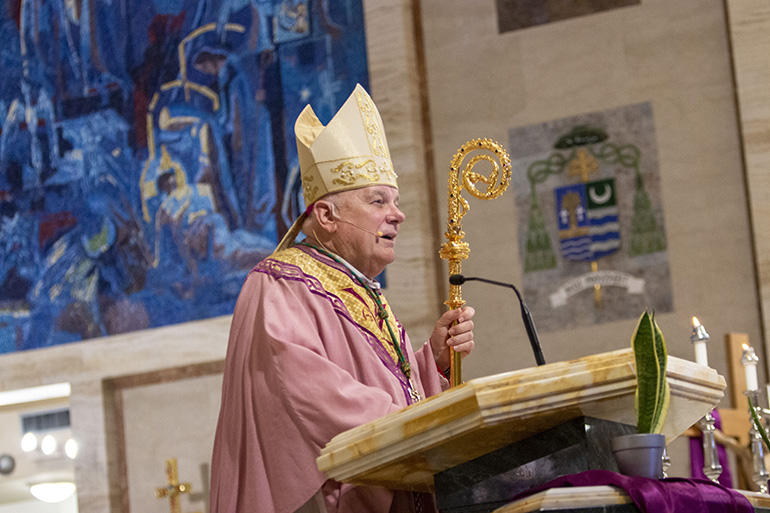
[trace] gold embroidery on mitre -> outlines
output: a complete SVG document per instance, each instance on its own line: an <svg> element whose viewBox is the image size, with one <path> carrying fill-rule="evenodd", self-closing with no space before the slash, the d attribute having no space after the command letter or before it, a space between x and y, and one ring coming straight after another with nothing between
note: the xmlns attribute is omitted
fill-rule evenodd
<svg viewBox="0 0 770 513"><path fill-rule="evenodd" d="M377 111L371 98L366 94L360 91L357 94L358 106L362 116L362 119L372 153L376 156L380 156L390 160L390 157L387 146L384 142L384 135L378 120Z"/></svg>
<svg viewBox="0 0 770 513"><path fill-rule="evenodd" d="M334 174L339 173L339 178L335 178L332 182L334 184L347 186L356 184L359 178L367 181L371 183L380 181L380 177L378 169L373 160L370 159L359 163L354 163L351 161L347 161L331 169L330 173ZM361 171L354 173L354 169L358 170L364 167L368 173Z"/></svg>
<svg viewBox="0 0 770 513"><path fill-rule="evenodd" d="M302 178L302 185L304 198L308 199L311 198L315 198L318 192L318 186L309 183L313 181L314 177L312 174Z"/></svg>
<svg viewBox="0 0 770 513"><path fill-rule="evenodd" d="M383 165L378 168L378 170L387 176L395 183L397 179L397 175L392 166L392 161L388 157L388 160Z"/></svg>

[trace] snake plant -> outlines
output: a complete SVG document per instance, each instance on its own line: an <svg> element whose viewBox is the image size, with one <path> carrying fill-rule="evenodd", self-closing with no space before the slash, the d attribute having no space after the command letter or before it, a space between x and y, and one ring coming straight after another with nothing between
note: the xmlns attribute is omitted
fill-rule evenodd
<svg viewBox="0 0 770 513"><path fill-rule="evenodd" d="M641 316L634 332L631 343L635 358L637 377L637 387L635 401L635 407L637 415L637 433L661 433L665 421L670 401L670 391L666 376L667 355L664 337L654 318L654 313L650 314L646 310Z"/></svg>

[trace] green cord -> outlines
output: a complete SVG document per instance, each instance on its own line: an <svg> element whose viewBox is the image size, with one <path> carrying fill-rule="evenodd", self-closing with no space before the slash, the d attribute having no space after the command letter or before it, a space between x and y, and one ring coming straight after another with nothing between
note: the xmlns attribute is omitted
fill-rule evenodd
<svg viewBox="0 0 770 513"><path fill-rule="evenodd" d="M388 320L389 315L382 303L379 295L372 290L366 282L361 279L356 272L351 272L356 281L363 287L377 306L378 317L382 320L384 320L397 355L400 368L408 381L411 377L411 368L410 363L406 361L400 346ZM347 268L350 268L347 264L334 254L326 250L313 245L303 241L297 244L303 245L311 248L327 256Z"/></svg>

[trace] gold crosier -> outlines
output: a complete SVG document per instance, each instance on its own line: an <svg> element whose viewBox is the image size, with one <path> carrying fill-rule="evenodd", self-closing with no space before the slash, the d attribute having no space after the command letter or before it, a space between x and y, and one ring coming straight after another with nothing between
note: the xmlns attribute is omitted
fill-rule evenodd
<svg viewBox="0 0 770 513"><path fill-rule="evenodd" d="M441 246L440 257L449 262L449 276L462 273L462 260L468 258L470 250L469 244L462 240L466 234L462 231L461 221L470 208L468 202L461 195L462 189L467 190L473 197L486 200L497 198L505 191L510 181L512 171L509 155L501 145L489 139L474 139L461 146L453 158L450 166L448 208L448 228L445 234L447 241ZM450 348L451 355L450 366L450 383L453 387L462 383L461 368L461 355ZM449 298L445 303L451 309L461 308L465 303L461 296L461 285L450 285ZM482 160L492 163L493 169L488 177L473 171L474 166ZM461 165L466 156L473 154L472 158L461 171ZM486 184L486 191L482 192L475 186L479 183ZM499 174L502 166L502 175Z"/></svg>

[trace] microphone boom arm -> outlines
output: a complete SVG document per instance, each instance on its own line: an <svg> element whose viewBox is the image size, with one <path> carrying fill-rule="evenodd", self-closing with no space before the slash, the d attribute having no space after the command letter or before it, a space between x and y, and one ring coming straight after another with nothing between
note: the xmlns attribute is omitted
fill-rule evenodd
<svg viewBox="0 0 770 513"><path fill-rule="evenodd" d="M517 288L512 284L476 277L467 277L460 274L455 274L450 276L450 284L455 284L460 285L467 281L478 281L503 287L510 288L515 292L520 304L522 320L526 331L538 366L546 364L543 354L532 316Z"/></svg>

